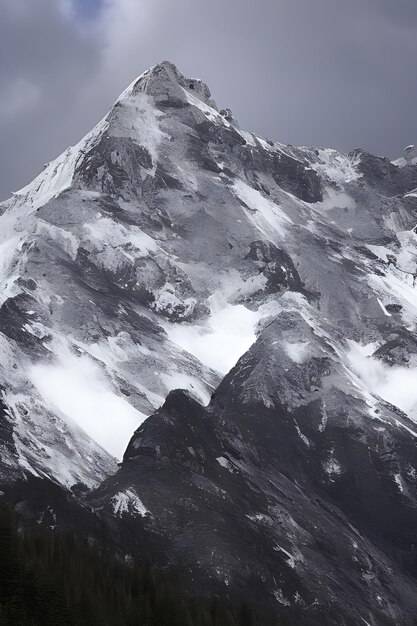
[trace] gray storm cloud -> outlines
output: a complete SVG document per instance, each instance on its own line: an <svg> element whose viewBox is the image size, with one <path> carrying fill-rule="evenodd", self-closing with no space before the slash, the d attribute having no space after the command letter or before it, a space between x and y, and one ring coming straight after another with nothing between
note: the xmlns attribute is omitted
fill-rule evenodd
<svg viewBox="0 0 417 626"><path fill-rule="evenodd" d="M126 85L146 68L165 58L173 60L185 74L203 78L210 86L220 106L230 106L243 126L273 139L297 145L331 146L346 151L359 146L378 154L397 156L404 146L416 140L417 80L415 69L417 54L417 3L413 0L279 0L231 0L227 2L195 0L106 0L93 19L82 23L70 9L71 0L3 0L0 27L0 198L22 186L42 168L42 164L76 141L95 124Z"/></svg>

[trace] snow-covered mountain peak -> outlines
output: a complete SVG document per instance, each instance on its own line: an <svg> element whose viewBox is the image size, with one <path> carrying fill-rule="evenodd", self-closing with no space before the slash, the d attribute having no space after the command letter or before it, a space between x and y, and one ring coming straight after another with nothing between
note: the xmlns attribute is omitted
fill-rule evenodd
<svg viewBox="0 0 417 626"><path fill-rule="evenodd" d="M405 163L394 163L359 149L347 156L330 149L297 148L274 143L238 128L229 109L218 110L203 82L184 78L172 64L165 61L136 78L93 132L46 167L38 178L0 207L0 474L4 483L20 477L50 479L67 488L80 481L91 487L112 474L91 497L92 509L115 524L129 522L135 532L113 534L127 540L125 555L152 536L170 563L183 562L180 574L191 586L258 598L259 604L288 611L273 622L305 623L306 609L313 611L312 624L345 623L411 624L417 604L409 595L406 568L415 572L416 518L417 324L417 166L410 146ZM112 454L120 458L128 447L117 474ZM345 602L350 587L351 605Z"/></svg>
<svg viewBox="0 0 417 626"><path fill-rule="evenodd" d="M208 86L201 80L184 76L172 62L168 61L164 61L149 69L137 78L128 89L119 99L119 102L131 88L133 95L141 91L153 96L162 103L164 98L167 101L174 96L182 98L181 89L190 92L204 103L217 110L217 106L211 96L211 92Z"/></svg>
<svg viewBox="0 0 417 626"><path fill-rule="evenodd" d="M1 269L3 333L18 344L28 378L26 390L66 420L74 421L114 454L120 457L134 427L155 410L173 387L185 387L204 403L220 379L252 344L260 327L288 307L281 293L301 291L310 299L318 298L321 312L333 324L347 321L358 328L363 311L375 310L361 301L375 300L377 316L384 315L387 288L378 268L352 246L375 245L391 234L416 224L411 197L400 210L391 194L404 196L417 186L413 169L401 168L359 150L348 157L333 150L317 150L273 144L235 126L230 110L218 111L205 83L184 77L172 63L164 62L146 71L125 90L106 117L82 141L59 156L32 182L2 206L0 241L4 251ZM368 277L368 286L353 287L354 278L344 270L346 263ZM101 428L100 419L118 428L120 438L115 444ZM410 301L401 309L409 327L417 318ZM409 239L406 252L402 252L400 268L411 265ZM350 295L352 288L361 293L360 303L352 304ZM324 281L324 266L336 279ZM392 242L389 254L396 254L397 243ZM82 399L79 406L70 401L75 395ZM89 396L88 385L100 391ZM380 203L381 185L387 199ZM59 387L66 380L69 393ZM20 390L8 391L8 400ZM106 410L116 406L118 416ZM56 381L53 394L48 380ZM290 346L285 354L299 350Z"/></svg>
<svg viewBox="0 0 417 626"><path fill-rule="evenodd" d="M217 111L217 107L211 96L208 86L199 79L189 79L182 75L174 64L167 60L147 70L136 79L131 84L119 97L110 111L97 126L75 145L70 147L45 166L44 170L30 183L13 194L19 204L23 202L29 204L31 209L35 210L70 187L73 181L77 169L81 167L87 154L104 138L111 136L118 137L129 137L145 148L153 161L156 159L156 146L162 134L158 126L158 118L162 117L164 108L169 107L206 106Z"/></svg>

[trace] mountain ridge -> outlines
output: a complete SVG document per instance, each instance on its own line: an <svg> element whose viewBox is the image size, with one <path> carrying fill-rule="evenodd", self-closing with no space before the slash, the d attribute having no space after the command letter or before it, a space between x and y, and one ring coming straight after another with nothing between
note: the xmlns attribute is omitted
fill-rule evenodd
<svg viewBox="0 0 417 626"><path fill-rule="evenodd" d="M115 551L122 556L144 552L165 566L174 567L187 592L226 595L239 603L247 599L270 619L313 624L412 624L416 610L417 397L412 386L417 366L415 277L417 273L417 166L410 146L396 163L358 149L345 156L334 150L285 146L240 129L228 109L218 110L204 82L183 77L174 65L164 61L134 80L101 123L78 144L50 163L37 179L0 206L0 245L4 253L0 277L1 478L5 497L29 517L97 536L100 524L112 530Z"/></svg>

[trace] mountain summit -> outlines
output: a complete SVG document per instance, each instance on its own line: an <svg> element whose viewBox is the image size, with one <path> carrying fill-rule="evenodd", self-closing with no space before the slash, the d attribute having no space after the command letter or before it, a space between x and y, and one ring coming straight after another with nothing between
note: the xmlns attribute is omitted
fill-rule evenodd
<svg viewBox="0 0 417 626"><path fill-rule="evenodd" d="M121 557L141 554L175 570L186 592L194 596L224 596L236 603L247 602L273 624L411 625L415 623L417 562L417 341L417 163L412 146L394 163L358 149L346 156L332 149L298 148L269 141L239 128L228 108L218 110L208 87L199 80L185 78L172 63L163 62L136 78L93 131L55 160L31 183L0 206L0 443L3 498L25 510L26 516L95 536L99 522L112 530L114 549Z"/></svg>

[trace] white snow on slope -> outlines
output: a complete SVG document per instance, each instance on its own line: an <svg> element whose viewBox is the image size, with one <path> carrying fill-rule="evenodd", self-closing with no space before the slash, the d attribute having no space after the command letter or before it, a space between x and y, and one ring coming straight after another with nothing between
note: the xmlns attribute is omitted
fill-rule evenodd
<svg viewBox="0 0 417 626"><path fill-rule="evenodd" d="M95 221L84 224L83 227L89 239L97 249L102 249L120 247L130 248L134 253L135 258L146 256L151 252L155 252L158 248L158 246L154 239L137 227L132 225L128 228L117 222L109 218L100 218Z"/></svg>
<svg viewBox="0 0 417 626"><path fill-rule="evenodd" d="M30 183L25 187L13 194L19 200L25 202L29 202L32 210L36 210L67 189L71 186L76 167L108 127L107 119L105 118L75 146L69 148L58 157L47 165L45 170L40 174Z"/></svg>
<svg viewBox="0 0 417 626"><path fill-rule="evenodd" d="M37 234L46 239L52 240L52 241L75 261L80 243L73 233L62 228L58 227L39 218L37 221Z"/></svg>
<svg viewBox="0 0 417 626"><path fill-rule="evenodd" d="M385 262L388 262L388 256L392 256L393 255L393 251L386 247L385 246L375 245L366 244L366 248L367 248L376 256L381 260Z"/></svg>
<svg viewBox="0 0 417 626"><path fill-rule="evenodd" d="M390 317L391 317L391 314L389 313L384 305L379 298L377 300L385 316Z"/></svg>
<svg viewBox="0 0 417 626"><path fill-rule="evenodd" d="M19 266L23 263L25 256L22 252L22 247L32 231L35 223L33 215L33 209L23 204L16 204L16 201L10 200L0 205L0 305L6 300L18 293L18 289L15 285L15 281L19 275Z"/></svg>
<svg viewBox="0 0 417 626"><path fill-rule="evenodd" d="M403 156L391 162L395 165L400 168L405 167L408 165L417 165L417 148L413 143L404 149Z"/></svg>
<svg viewBox="0 0 417 626"><path fill-rule="evenodd" d="M386 272L385 276L381 276L374 274L368 275L368 283L374 291L379 297L380 302L384 301L394 303L400 303L402 307L401 315L404 322L411 329L415 329L417 325L417 290L414 285L412 276L399 271L391 266Z"/></svg>
<svg viewBox="0 0 417 626"><path fill-rule="evenodd" d="M285 237L287 226L292 223L290 219L277 204L266 198L258 191L254 189L239 179L233 184L233 191L237 198L249 208L242 207L249 221L262 233L266 240L276 244L277 237L282 240Z"/></svg>
<svg viewBox="0 0 417 626"><path fill-rule="evenodd" d="M294 569L298 563L302 563L304 559L303 558L301 553L294 545L294 555L285 549L281 546L277 544L274 548L275 550L284 554L287 560L287 565Z"/></svg>
<svg viewBox="0 0 417 626"><path fill-rule="evenodd" d="M350 182L361 178L363 175L357 171L357 167L359 160L358 158L352 158L348 155L344 155L332 149L318 149L319 157L319 162L312 165L313 169L324 178L328 178L339 185L343 185Z"/></svg>
<svg viewBox="0 0 417 626"><path fill-rule="evenodd" d="M48 409L38 396L34 389L30 389L25 393L19 392L9 389L2 393L2 400L6 408L7 413L13 422L14 436L14 442L18 458L18 466L37 476L51 475L62 484L68 487L80 481L90 487L97 486L109 473L113 473L116 468L115 460L110 457L106 458L104 451L98 447L96 443L74 424L69 425L57 414L50 414ZM10 464L14 466L15 460L10 458ZM7 458L2 458L3 462L7 462Z"/></svg>
<svg viewBox="0 0 417 626"><path fill-rule="evenodd" d="M159 124L159 120L162 116L154 105L154 101L152 97L148 95L143 91L138 91L134 92L133 88L137 80L122 94L118 101L119 106L114 108L109 119L111 127L110 132L111 136L116 137L128 137L147 149L152 159L152 166L149 171L151 175L155 174L157 163L159 144L163 138L169 139L168 135L162 131Z"/></svg>
<svg viewBox="0 0 417 626"><path fill-rule="evenodd" d="M0 307L10 296L15 295L14 290L14 281L18 276L13 274L16 257L16 255L19 251L21 246L21 239L19 235L15 235L0 243Z"/></svg>
<svg viewBox="0 0 417 626"><path fill-rule="evenodd" d="M233 472L237 471L236 470L232 463L226 458L222 456L216 458L216 460L219 464L222 467L233 473Z"/></svg>
<svg viewBox="0 0 417 626"><path fill-rule="evenodd" d="M214 122L217 122L226 126L230 126L226 119L217 111L213 108L206 104L201 100L197 97L182 87L181 89L186 97L187 101L190 105L195 107L199 109L209 119Z"/></svg>
<svg viewBox="0 0 417 626"><path fill-rule="evenodd" d="M400 250L397 256L397 260L396 265L399 270L403 272L406 272L412 275L417 271L417 235L413 230L409 231L396 232L396 236L401 245Z"/></svg>
<svg viewBox="0 0 417 626"><path fill-rule="evenodd" d="M56 363L52 365L46 364L38 364L30 366L28 374L31 381L49 406L63 416L69 423L74 422L99 444L117 458L121 459L134 430L142 423L146 416L137 410L124 398L117 395L112 387L111 383L93 360L87 356L77 357L68 351L62 350Z"/></svg>

